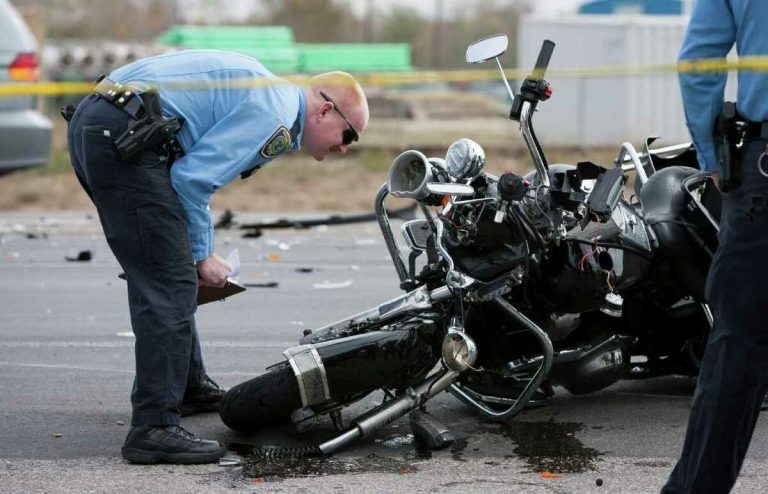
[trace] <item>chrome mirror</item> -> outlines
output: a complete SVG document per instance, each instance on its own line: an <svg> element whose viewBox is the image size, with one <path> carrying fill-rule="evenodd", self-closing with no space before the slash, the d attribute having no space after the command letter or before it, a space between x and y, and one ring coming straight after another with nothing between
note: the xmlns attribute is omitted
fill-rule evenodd
<svg viewBox="0 0 768 494"><path fill-rule="evenodd" d="M508 36L505 34L500 34L479 40L469 45L466 52L466 61L469 63L478 63L486 61L499 56L507 50L508 44Z"/></svg>

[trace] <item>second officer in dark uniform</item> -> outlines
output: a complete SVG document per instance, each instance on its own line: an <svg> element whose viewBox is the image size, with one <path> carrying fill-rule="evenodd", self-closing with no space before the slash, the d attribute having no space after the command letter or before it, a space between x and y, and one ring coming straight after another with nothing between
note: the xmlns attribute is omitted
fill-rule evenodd
<svg viewBox="0 0 768 494"><path fill-rule="evenodd" d="M737 112L747 122L744 131L736 137L742 144L735 152L731 164L718 162L713 128L717 117L721 112L727 73L681 72L680 81L686 118L698 155L701 168L711 172L716 182L726 179L718 248L707 279L706 296L715 317L714 327L708 341L692 405L682 454L662 492L667 493L726 493L731 489L739 473L755 427L762 399L768 386L768 326L765 312L768 305L768 128L768 73L755 71L739 70ZM768 2L761 0L697 0L680 55L681 63L708 58L724 58L735 44L742 63L751 57L768 55L768 30L764 27L768 16Z"/></svg>

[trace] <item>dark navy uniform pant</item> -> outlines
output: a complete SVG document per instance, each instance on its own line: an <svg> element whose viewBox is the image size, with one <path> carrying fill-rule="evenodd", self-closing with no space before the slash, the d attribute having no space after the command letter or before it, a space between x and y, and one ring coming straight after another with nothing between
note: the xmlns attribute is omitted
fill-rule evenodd
<svg viewBox="0 0 768 494"><path fill-rule="evenodd" d="M91 94L80 104L70 123L68 138L70 157L78 179L95 204L108 244L126 274L132 328L136 337L135 346L136 375L131 397L133 425L175 425L179 423L179 405L187 388L193 388L203 380L205 373L194 318L198 282L196 267L190 252L185 213L171 185L167 157L149 149L128 160L121 159L114 144L115 138L124 132L130 116L102 98Z"/></svg>
<svg viewBox="0 0 768 494"><path fill-rule="evenodd" d="M662 492L667 493L726 493L731 489L737 478L754 430L762 400L768 386L768 179L759 173L757 165L760 154L766 151L767 140L751 140L746 143L741 170L743 183L733 192L725 195L720 227L719 244L707 280L706 295L715 316L715 325L709 338L692 404L682 455ZM764 166L768 173L768 157Z"/></svg>

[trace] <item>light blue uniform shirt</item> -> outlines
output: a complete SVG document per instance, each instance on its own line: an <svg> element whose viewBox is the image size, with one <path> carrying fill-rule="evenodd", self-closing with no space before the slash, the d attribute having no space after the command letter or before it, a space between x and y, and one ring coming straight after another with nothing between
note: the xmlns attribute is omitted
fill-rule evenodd
<svg viewBox="0 0 768 494"><path fill-rule="evenodd" d="M680 61L725 57L735 43L739 57L768 55L768 0L697 0L692 15L679 57ZM714 123L722 108L727 73L679 73L683 104L687 125L696 148L701 169L709 171L718 171L713 134ZM768 121L768 76L765 72L745 71L738 72L738 86L737 107L740 114L751 121Z"/></svg>
<svg viewBox="0 0 768 494"><path fill-rule="evenodd" d="M109 76L113 81L140 87L158 86L164 115L184 117L185 122L177 137L185 155L174 163L171 169L171 183L187 213L191 249L195 261L203 260L214 252L213 227L208 206L212 193L243 173L266 164L279 154L299 149L303 133L305 106L305 97L302 89L274 76L257 60L241 54L217 51L189 50L142 59L113 71ZM248 88L249 80L255 83Z"/></svg>

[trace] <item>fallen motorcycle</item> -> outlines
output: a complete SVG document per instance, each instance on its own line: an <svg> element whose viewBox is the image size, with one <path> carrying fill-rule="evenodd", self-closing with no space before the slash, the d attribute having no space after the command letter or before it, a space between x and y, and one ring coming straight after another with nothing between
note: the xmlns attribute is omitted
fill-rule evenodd
<svg viewBox="0 0 768 494"><path fill-rule="evenodd" d="M713 319L703 298L704 280L716 246L719 194L706 173L697 171L695 152L690 144L650 150L651 138L639 154L629 142L622 145L614 163L607 168L590 162L549 165L533 129L532 115L553 92L544 77L555 44L545 40L533 72L513 95L498 58L507 49L507 35L498 35L472 43L465 54L469 64L495 60L512 101L510 118L518 123L536 169L525 177L507 172L497 177L484 172L485 154L480 145L466 138L453 142L444 158L430 158L413 149L396 157L376 198L375 212L404 294L368 310L304 334L299 345L284 351L286 360L228 391L220 406L221 419L231 428L246 433L290 420L299 425L328 413L341 434L325 443L302 450L302 454L329 454L413 411L423 410L430 399L445 390L483 415L494 420L511 420L527 405L546 402L557 385L576 395L597 391L620 380L674 374L695 375ZM405 222L400 229L410 252L404 260L384 206L389 195L417 200L424 218ZM342 421L342 409L378 390L383 391L383 403L357 417ZM441 429L428 421L422 423L439 447ZM628 172L635 170L634 195L625 200Z"/></svg>

